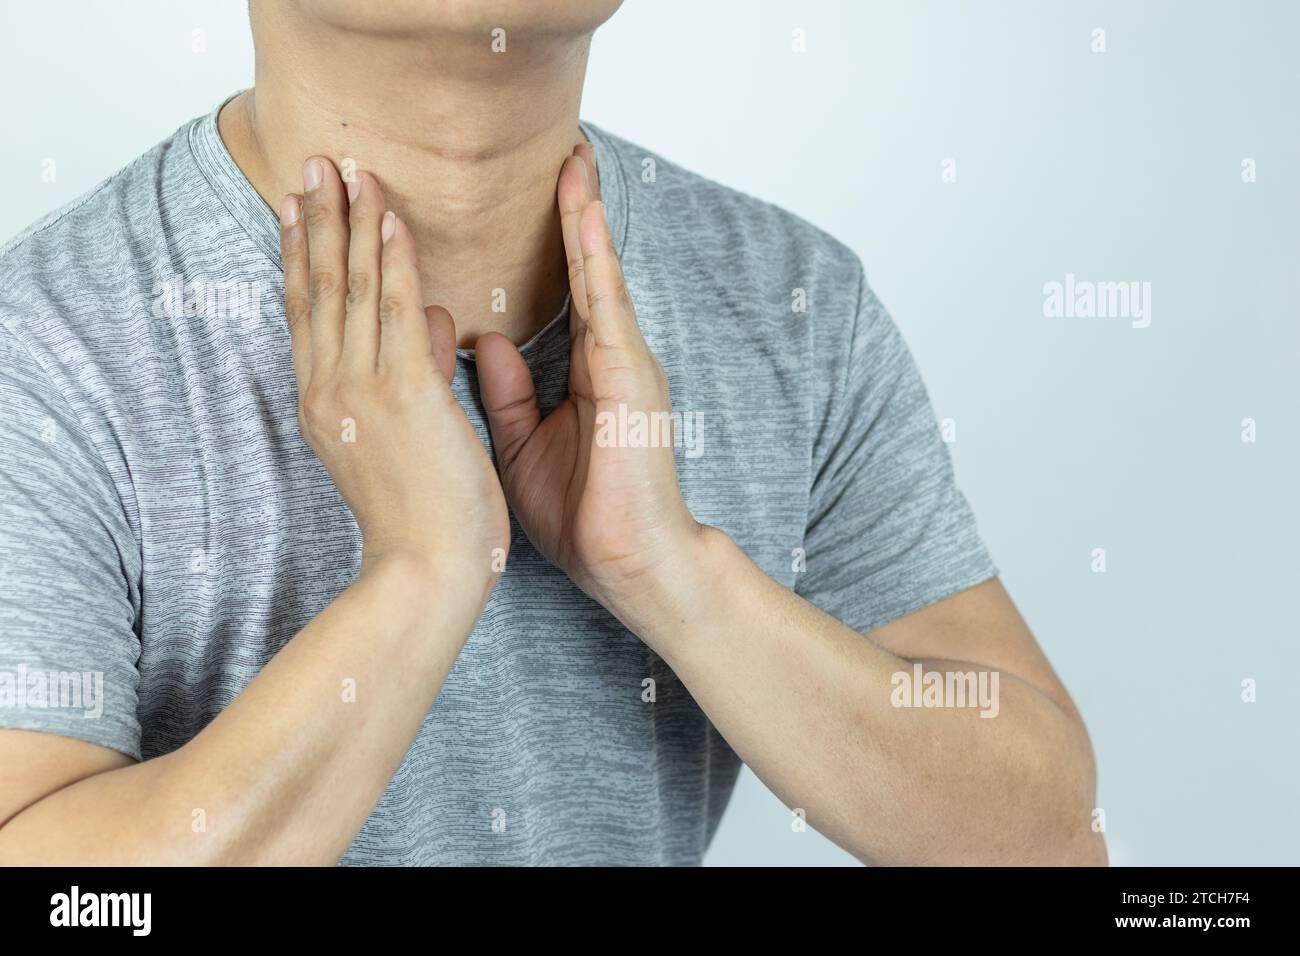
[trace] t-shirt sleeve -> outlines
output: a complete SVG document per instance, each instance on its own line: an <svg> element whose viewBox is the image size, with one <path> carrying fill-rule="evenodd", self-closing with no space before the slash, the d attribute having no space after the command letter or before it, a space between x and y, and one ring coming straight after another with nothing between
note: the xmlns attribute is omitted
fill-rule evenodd
<svg viewBox="0 0 1300 956"><path fill-rule="evenodd" d="M859 306L850 339L840 347L843 358L833 396L814 445L813 478L804 544L806 569L797 579L796 592L858 632L871 630L996 576L997 572L979 536L972 511L955 481L951 459L916 365L895 324L859 272Z"/></svg>
<svg viewBox="0 0 1300 956"><path fill-rule="evenodd" d="M70 405L29 353L6 330L0 329L0 586L0 728L40 731L83 740L140 758L140 727L137 716L139 640L134 629L139 591L130 584L139 568L138 552L122 503L103 460L87 437Z"/></svg>

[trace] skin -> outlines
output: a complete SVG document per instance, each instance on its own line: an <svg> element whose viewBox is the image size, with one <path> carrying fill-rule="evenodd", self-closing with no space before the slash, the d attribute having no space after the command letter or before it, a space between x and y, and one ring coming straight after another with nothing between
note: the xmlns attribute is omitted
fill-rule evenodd
<svg viewBox="0 0 1300 956"><path fill-rule="evenodd" d="M363 530L363 561L358 580L286 646L213 723L177 752L142 763L80 741L20 731L0 731L0 763L24 770L0 777L0 863L334 863L344 853L405 754L495 583L493 558L508 548L507 502L535 547L669 663L728 742L771 789L823 833L866 862L889 864L1105 864L1105 843L1090 828L1095 786L1092 750L1080 716L999 581L990 581L866 634L858 634L768 578L723 532L696 523L682 499L671 448L612 448L596 440L601 412L670 410L666 377L641 335L600 201L599 171L575 124L586 46L613 4L360 4L321 2L274 6L297 17L297 30L267 34L267 3L252 8L260 55L257 94L227 106L221 130L237 160L263 196L279 188L304 154L302 186L286 187L281 209L286 296L304 436L331 474ZM543 321L555 264L573 294L569 398L542 419L530 377L516 346ZM927 670L992 670L1002 677L998 717L984 720L974 708L894 708L891 677L918 662ZM447 386L457 340L473 342L500 478ZM383 76L354 62L426 69L436 96L392 98ZM483 307L483 289L537 289L533 312L504 318ZM510 23L518 70L484 65L480 48L493 25ZM481 119L490 97L538 122L523 131ZM374 164L345 184L334 162L364 152ZM522 228L504 232L492 197L510 205ZM343 676L369 690L345 707L338 698ZM574 90L563 104L529 99L542 91ZM534 207L536 183L547 183L546 211ZM201 834L190 825L197 807L210 823ZM355 442L342 441L344 419L355 422ZM276 59L293 82L261 67Z"/></svg>
<svg viewBox="0 0 1300 956"><path fill-rule="evenodd" d="M582 137L577 122L591 34L618 7L612 0L565 0L551 3L405 0L370 3L336 0L254 2L249 10L257 55L254 88L228 104L220 116L220 133L246 176L273 209L286 193L300 191L300 166L308 155L330 156L342 169L345 158L381 177L388 204L415 236L424 302L441 304L455 317L460 346L470 348L484 331L497 330L522 343L561 309L568 289L555 197L557 171ZM491 52L492 29L505 29L506 53ZM507 290L506 312L492 311L494 289Z"/></svg>
<svg viewBox="0 0 1300 956"><path fill-rule="evenodd" d="M373 177L360 176L352 204L332 163L316 157L304 166L305 195L287 197L281 211L286 307L300 396L299 426L353 511L363 535L363 560L357 581L291 641L205 730L174 753L138 764L110 751L40 734L6 731L0 741L0 759L26 771L7 775L0 799L0 864L328 864L337 862L369 815L408 749L496 582L492 557L506 554L510 542L506 504L487 453L450 390L455 336L445 310L422 307L413 237L390 213ZM355 422L355 442L343 441L344 419ZM344 699L345 680L356 688L355 700ZM195 833L195 811L202 811L204 828Z"/></svg>

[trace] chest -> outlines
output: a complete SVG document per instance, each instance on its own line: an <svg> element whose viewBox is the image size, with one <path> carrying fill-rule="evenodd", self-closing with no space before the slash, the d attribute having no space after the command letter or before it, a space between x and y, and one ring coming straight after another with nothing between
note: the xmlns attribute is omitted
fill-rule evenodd
<svg viewBox="0 0 1300 956"><path fill-rule="evenodd" d="M297 387L287 363L265 364L236 354L214 367L186 369L172 381L170 399L146 420L128 419L122 430L139 522L143 569L140 629L144 655L167 654L175 634L193 634L213 660L231 656L264 663L354 580L361 561L361 535L331 478L297 433ZM770 576L791 585L805 523L809 483L806 415L797 402L742 385L735 370L703 369L689 351L666 341L658 348L670 379L674 449L683 496L697 519L727 531ZM483 619L504 630L533 626L524 610L538 602L570 615L587 600L564 577L536 554L516 526L509 566ZM558 343L535 358L534 371L543 412L565 394L568 350ZM454 384L456 396L486 447L491 447L471 361L461 361ZM602 610L591 619L614 628Z"/></svg>

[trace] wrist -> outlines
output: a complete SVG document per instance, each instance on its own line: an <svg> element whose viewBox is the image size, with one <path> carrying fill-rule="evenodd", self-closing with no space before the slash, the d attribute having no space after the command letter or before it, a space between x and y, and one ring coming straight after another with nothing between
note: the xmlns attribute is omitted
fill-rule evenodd
<svg viewBox="0 0 1300 956"><path fill-rule="evenodd" d="M745 556L726 533L712 526L697 524L692 531L657 568L633 589L607 606L629 629L660 655L667 657L675 641L686 639L691 632L711 626L709 622L715 619L735 562Z"/></svg>
<svg viewBox="0 0 1300 956"><path fill-rule="evenodd" d="M416 548L398 545L384 546L367 545L364 549L357 583L370 585L383 590L396 607L410 608L421 621L435 617L453 629L463 628L462 638L466 637L480 616L497 578L485 560L482 569L471 569L470 563Z"/></svg>

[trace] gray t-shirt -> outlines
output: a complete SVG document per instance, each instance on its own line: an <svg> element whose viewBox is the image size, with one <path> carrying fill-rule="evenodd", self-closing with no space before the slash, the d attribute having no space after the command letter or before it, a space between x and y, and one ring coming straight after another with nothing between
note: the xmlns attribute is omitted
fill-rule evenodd
<svg viewBox="0 0 1300 956"><path fill-rule="evenodd" d="M0 255L0 727L60 733L147 759L179 749L230 703L281 647L355 579L361 555L359 531L330 478L297 433L295 380L284 317L277 219L240 172L220 139L214 112L190 123L91 192L22 233ZM911 356L849 249L793 215L708 181L625 141L584 125L596 149L611 224L644 334L665 368L683 424L677 458L684 497L697 520L723 528L766 573L860 632L876 627L994 576ZM404 761L343 861L358 864L698 864L738 775L739 760L664 662L536 553L515 524L510 563ZM561 400L567 383L567 323L559 316L524 347L544 413ZM453 389L486 445L489 441L471 355L461 354Z"/></svg>

